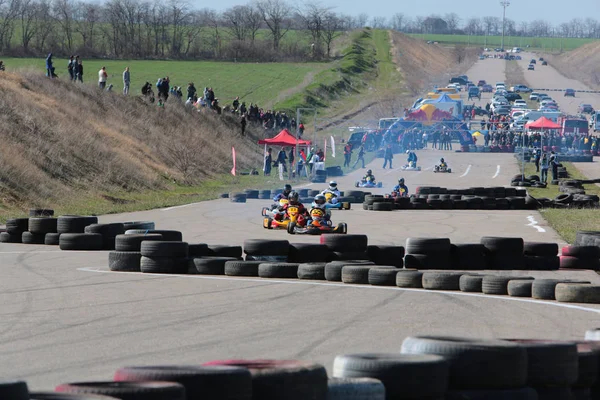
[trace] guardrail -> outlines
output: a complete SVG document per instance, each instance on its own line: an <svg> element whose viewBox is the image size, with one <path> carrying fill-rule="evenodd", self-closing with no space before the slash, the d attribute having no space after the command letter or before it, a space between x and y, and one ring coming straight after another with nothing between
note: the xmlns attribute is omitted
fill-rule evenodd
<svg viewBox="0 0 600 400"><path fill-rule="evenodd" d="M540 88L531 88L532 91L554 91L563 92L567 89L558 89ZM594 90L575 90L576 93L593 93L597 94L600 93L600 91Z"/></svg>

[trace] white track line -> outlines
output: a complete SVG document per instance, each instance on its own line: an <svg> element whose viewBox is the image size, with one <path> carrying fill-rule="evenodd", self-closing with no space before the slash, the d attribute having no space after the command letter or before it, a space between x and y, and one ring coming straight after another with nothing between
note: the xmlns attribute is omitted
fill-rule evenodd
<svg viewBox="0 0 600 400"><path fill-rule="evenodd" d="M499 175L501 167L500 165L497 165L497 169L495 175L491 178L494 179Z"/></svg>
<svg viewBox="0 0 600 400"><path fill-rule="evenodd" d="M538 223L534 218L533 216L528 216L527 219L530 223L526 225L535 228L538 232L542 233L546 232L546 230L538 225L537 225Z"/></svg>
<svg viewBox="0 0 600 400"><path fill-rule="evenodd" d="M466 170L460 177L464 177L470 172L472 165L468 165L468 166Z"/></svg>
<svg viewBox="0 0 600 400"><path fill-rule="evenodd" d="M47 251L42 250L38 251L0 251L0 255L5 254L34 254L57 253L72 253L76 254L81 253L98 253L102 251L100 250L88 250L90 251L82 250L71 250L67 251L59 250L49 250Z"/></svg>
<svg viewBox="0 0 600 400"><path fill-rule="evenodd" d="M394 290L416 292L434 294L438 293L453 296L463 296L512 301L550 306L600 314L600 309L585 307L577 305L561 303L539 300L482 294L452 291L442 291L440 290L430 291L423 289L417 289L393 287L381 286L359 285L339 283L307 281L305 280L283 280L260 278L246 278L219 276L193 275L158 274L148 273L144 273L143 276L159 276L165 278L182 278L235 281L254 282L289 284L338 287L344 287L357 288L365 290ZM140 272L121 272L105 270L100 267L83 267L76 270L87 272L123 274L133 274L140 275Z"/></svg>

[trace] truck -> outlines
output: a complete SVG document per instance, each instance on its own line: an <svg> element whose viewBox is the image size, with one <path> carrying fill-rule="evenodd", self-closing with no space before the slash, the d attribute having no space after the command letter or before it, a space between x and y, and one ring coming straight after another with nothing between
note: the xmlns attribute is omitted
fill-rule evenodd
<svg viewBox="0 0 600 400"><path fill-rule="evenodd" d="M558 118L558 122L561 126L561 135L575 135L589 135L589 130L588 121L584 118L569 116Z"/></svg>
<svg viewBox="0 0 600 400"><path fill-rule="evenodd" d="M589 123L589 128L596 132L600 131L600 111L594 111L594 113L593 113Z"/></svg>

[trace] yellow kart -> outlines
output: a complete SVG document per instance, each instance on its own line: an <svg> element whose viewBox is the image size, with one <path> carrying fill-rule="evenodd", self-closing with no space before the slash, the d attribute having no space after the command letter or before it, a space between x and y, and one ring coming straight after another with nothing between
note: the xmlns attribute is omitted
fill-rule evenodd
<svg viewBox="0 0 600 400"><path fill-rule="evenodd" d="M325 220L325 211L318 209L313 209L311 212L311 220L303 226L296 222L289 222L287 226L287 232L290 234L306 234L319 235L329 233L347 234L347 223L340 223L335 226L334 227L330 220Z"/></svg>
<svg viewBox="0 0 600 400"><path fill-rule="evenodd" d="M338 202L334 204L331 202L334 198L335 197L334 193L329 192L325 192L324 195L326 200L326 204L325 205L326 209L331 209L348 210L352 207L350 202L344 202L338 201Z"/></svg>
<svg viewBox="0 0 600 400"><path fill-rule="evenodd" d="M304 226L306 222L306 218L302 215L300 213L299 207L295 206L288 206L286 213L281 220L275 219L268 216L263 219L263 227L266 229L288 229L288 225L291 223L297 224L301 226Z"/></svg>

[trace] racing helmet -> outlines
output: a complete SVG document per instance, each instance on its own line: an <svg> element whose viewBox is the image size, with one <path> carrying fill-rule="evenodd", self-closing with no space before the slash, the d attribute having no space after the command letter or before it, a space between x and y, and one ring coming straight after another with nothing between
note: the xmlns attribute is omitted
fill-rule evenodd
<svg viewBox="0 0 600 400"><path fill-rule="evenodd" d="M325 214L323 207L314 206L316 207L310 210L310 214L313 219L318 218L322 218L326 215Z"/></svg>
<svg viewBox="0 0 600 400"><path fill-rule="evenodd" d="M398 181L399 184L402 185L406 182L405 181L404 178L400 178Z"/></svg>
<svg viewBox="0 0 600 400"><path fill-rule="evenodd" d="M314 204L315 206L320 208L325 206L326 202L326 198L324 195L320 194L319 194L314 197Z"/></svg>
<svg viewBox="0 0 600 400"><path fill-rule="evenodd" d="M285 184L283 190L283 194L288 195L289 195L292 190L292 188L291 184Z"/></svg>
<svg viewBox="0 0 600 400"><path fill-rule="evenodd" d="M440 163L444 163L444 158L441 158L440 161Z"/></svg>
<svg viewBox="0 0 600 400"><path fill-rule="evenodd" d="M372 174L372 170L370 169L368 170L367 171L367 175L371 175Z"/></svg>
<svg viewBox="0 0 600 400"><path fill-rule="evenodd" d="M410 154L410 150L406 150L406 154Z"/></svg>
<svg viewBox="0 0 600 400"><path fill-rule="evenodd" d="M288 196L288 200L291 202L296 202L296 204L299 200L299 196L298 192L293 191L291 192L290 192Z"/></svg>
<svg viewBox="0 0 600 400"><path fill-rule="evenodd" d="M335 181L330 181L329 184L329 189L332 190L337 190L337 182Z"/></svg>

